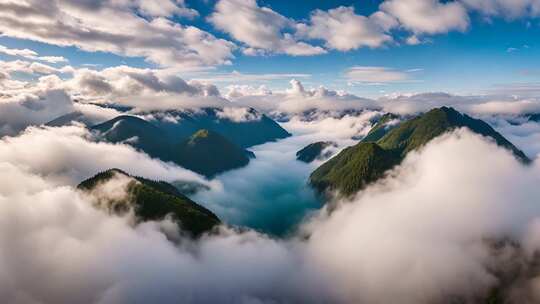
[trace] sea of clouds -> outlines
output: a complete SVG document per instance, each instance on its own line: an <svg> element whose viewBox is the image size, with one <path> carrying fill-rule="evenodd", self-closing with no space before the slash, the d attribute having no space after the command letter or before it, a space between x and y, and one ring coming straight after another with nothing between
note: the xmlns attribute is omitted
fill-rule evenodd
<svg viewBox="0 0 540 304"><path fill-rule="evenodd" d="M443 303L455 297L474 301L498 283L494 273L499 263L523 263L530 266L540 245L539 163L523 166L507 151L484 139L465 130L458 130L434 141L418 152L413 153L385 179L363 191L350 201L338 202L338 208L329 213L325 208L303 223L298 233L285 238L275 238L250 230L240 232L223 226L219 234L206 236L196 241L185 239L176 245L168 240L163 229L167 222L147 222L134 227L128 216L122 217L112 216L92 208L91 199L72 188L41 176L32 165L20 163L15 157L2 157L2 181L0 185L0 275L2 282L0 297L8 303L143 303L147 302L224 303L287 303L291 302L336 303L392 302L398 299L402 303ZM529 274L510 289L509 296L534 302L538 300L538 285L535 272L522 271ZM522 247L505 245L503 256L488 241L510 239ZM516 253L520 259L508 259Z"/></svg>
<svg viewBox="0 0 540 304"><path fill-rule="evenodd" d="M513 273L516 278L504 284L504 297L518 303L540 302L540 271L534 267L540 245L540 166L538 162L540 125L524 116L540 109L536 100L488 96L474 97L436 93L388 96L375 101L323 88L307 89L295 80L288 91L245 90L222 96L215 87L146 70L119 68L104 72L76 71L74 79L66 81L54 78L40 79L33 87L4 89L0 105L0 298L9 303L339 303L445 303L458 299L475 303L500 283L500 274ZM179 166L154 159L126 145L97 142L83 124L49 128L41 125L71 111L81 111L95 123L117 116L119 111L98 105L113 100L140 110L216 106L228 106L227 118L244 117L246 105L283 120L282 126L294 135L284 140L253 147L257 156L247 167L227 172L210 181ZM304 146L318 140L334 140L338 145L335 153L367 134L374 121L388 110L406 116L446 104L487 121L535 161L527 167L515 160L511 153L464 129L436 138L420 151L410 153L402 164L390 172L387 177L346 201L333 201L331 213L306 184L309 175L322 161L306 164L295 161L295 153ZM226 224L216 233L197 240L181 238L176 244L170 241L171 220L134 225L130 214L115 217L92 207L93 197L78 192L74 187L85 178L112 167L152 179L192 181L208 186L193 198L216 213ZM120 186L107 188L108 194L124 195L124 188ZM128 98L135 91L140 98Z"/></svg>

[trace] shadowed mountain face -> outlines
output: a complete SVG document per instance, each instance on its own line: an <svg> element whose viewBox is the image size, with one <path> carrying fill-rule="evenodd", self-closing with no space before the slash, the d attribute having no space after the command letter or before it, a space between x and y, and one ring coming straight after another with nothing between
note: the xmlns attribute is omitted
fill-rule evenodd
<svg viewBox="0 0 540 304"><path fill-rule="evenodd" d="M83 113L78 111L75 111L70 113L63 115L48 122L45 125L53 127L56 127L68 125L73 122L80 122L85 123L86 121Z"/></svg>
<svg viewBox="0 0 540 304"><path fill-rule="evenodd" d="M319 191L323 192L328 190L332 191L336 190L341 194L347 196L353 194L373 182L382 177L385 172L401 162L410 151L420 148L436 137L457 128L465 127L478 134L491 138L499 145L513 152L517 159L525 163L530 161L526 155L487 124L481 120L472 118L458 112L452 108L442 107L401 123L389 131L375 142L363 141L352 147L347 148L314 171L310 177L310 184ZM376 139L376 135L371 139Z"/></svg>
<svg viewBox="0 0 540 304"><path fill-rule="evenodd" d="M260 113L252 108L203 108L195 110L177 110L155 111L141 113L137 112L129 112L138 114L152 116L150 122L165 132L165 135L174 139L185 139L201 129L208 129L220 134L232 142L241 147L245 148L285 138L291 135L277 123L266 115ZM59 117L47 123L50 126L62 126L67 125L75 121L89 125L90 119L80 112L72 112ZM113 108L120 112L129 111L135 111L131 108L112 105L98 105L105 108Z"/></svg>
<svg viewBox="0 0 540 304"><path fill-rule="evenodd" d="M151 113L155 120L156 125L166 131L169 136L176 136L187 137L201 129L207 129L218 133L241 147L245 148L284 138L291 136L288 132L273 120L251 108L247 108L240 119L234 119L223 114L222 110L217 108L207 108L195 111L176 111L154 112Z"/></svg>
<svg viewBox="0 0 540 304"><path fill-rule="evenodd" d="M162 220L168 215L172 215L179 225L179 228L193 236L197 236L212 229L212 228L220 223L219 218L210 211L194 202L179 192L174 186L162 181L155 181L139 177L134 177L118 169L110 169L84 181L78 185L78 189L88 192L99 191L99 187L115 178L126 178L130 180L127 185L127 195L120 199L115 197L109 197L106 195L97 195L101 198L97 206L117 214L122 214L133 208L137 221L141 222L155 220ZM122 189L112 189L120 191Z"/></svg>
<svg viewBox="0 0 540 304"><path fill-rule="evenodd" d="M189 138L179 143L174 149L174 153L172 156L176 162L186 168L204 175L210 177L219 172L227 171L232 168L237 168L245 166L249 163L249 158L251 154L229 141L224 137L217 133L209 130L204 129L198 131Z"/></svg>
<svg viewBox="0 0 540 304"><path fill-rule="evenodd" d="M219 173L247 165L253 154L243 149L219 134L208 130L199 130L188 138L169 136L164 130L145 120L134 116L123 115L91 128L100 139L114 143L125 143L154 157L166 161L170 161L207 177L211 177Z"/></svg>
<svg viewBox="0 0 540 304"><path fill-rule="evenodd" d="M91 127L91 130L99 132L100 138L112 143L126 143L148 154L153 157L163 159L168 159L169 149L169 143L163 131L157 127L143 119L134 116L122 115L101 124Z"/></svg>
<svg viewBox="0 0 540 304"><path fill-rule="evenodd" d="M331 153L324 153L325 149L332 146L336 147L337 145L336 143L329 141L322 141L318 142L312 143L303 148L296 153L297 160L307 163L310 163L316 159L325 159L331 156Z"/></svg>

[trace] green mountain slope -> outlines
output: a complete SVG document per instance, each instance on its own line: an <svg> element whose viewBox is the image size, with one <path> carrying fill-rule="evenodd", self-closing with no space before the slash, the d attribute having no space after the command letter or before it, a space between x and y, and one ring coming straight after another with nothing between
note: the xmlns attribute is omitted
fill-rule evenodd
<svg viewBox="0 0 540 304"><path fill-rule="evenodd" d="M97 125L90 128L93 131L99 132L101 139L114 143L125 143L130 145L156 158L167 159L169 148L169 144L163 131L159 128L150 123L145 120L135 116L123 115Z"/></svg>
<svg viewBox="0 0 540 304"><path fill-rule="evenodd" d="M456 128L465 127L476 133L491 138L499 145L512 151L516 158L525 163L530 162L526 155L487 124L481 120L472 118L458 112L452 108L442 107L431 111L402 123L375 142L361 142L354 146L347 148L315 170L310 177L309 183L319 191L336 190L346 196L353 194L383 176L384 172L390 169L401 162L408 152L420 148L436 137Z"/></svg>
<svg viewBox="0 0 540 304"><path fill-rule="evenodd" d="M393 122L400 118L396 115L391 113L386 113L388 114L383 115L371 129L368 133L362 140L362 142L376 142L385 135L390 130L398 124L393 125L392 122Z"/></svg>
<svg viewBox="0 0 540 304"><path fill-rule="evenodd" d="M492 138L499 145L512 151L518 159L525 162L529 161L526 155L492 128L490 125L479 119L474 119L467 115L462 114L452 108L446 107L442 107L430 111L422 115L402 123L378 141L379 145L386 149L400 149L403 156L408 152L424 145L432 139L450 130L462 127L466 127L475 133Z"/></svg>
<svg viewBox="0 0 540 304"><path fill-rule="evenodd" d="M330 157L332 155L324 155L323 151L328 147L337 145L333 142L329 141L321 141L319 142L311 143L297 152L296 155L297 160L308 163L310 163L316 159L322 159Z"/></svg>
<svg viewBox="0 0 540 304"><path fill-rule="evenodd" d="M399 163L399 157L392 151L385 150L375 143L362 143L347 148L315 170L310 177L310 184L320 191L328 189L337 190L346 195L354 193L365 186L381 177L389 169Z"/></svg>
<svg viewBox="0 0 540 304"><path fill-rule="evenodd" d="M219 218L209 210L199 205L180 193L174 186L162 181L154 181L140 177L134 177L118 169L111 169L100 173L82 182L78 185L78 189L89 192L98 189L99 185L105 183L115 177L121 176L133 179L127 186L128 197L118 201L113 198L105 198L106 201L101 201L99 205L114 213L121 214L125 212L130 208L134 209L137 221L141 222L153 220L161 220L167 215L172 215L178 222L179 227L184 231L189 232L192 236L197 236L212 229L212 228L220 223Z"/></svg>
<svg viewBox="0 0 540 304"><path fill-rule="evenodd" d="M166 110L142 112L135 112L133 108L120 106L112 104L93 104L93 105L109 109L114 109L120 112L130 111L134 114L147 114L153 117L152 123L163 131L168 136L173 139L186 138L198 130L203 129L211 130L220 134L232 142L241 147L245 148L285 138L292 135L275 121L266 115L259 112L252 108L241 108L248 119L235 119L224 115L225 109L214 107L202 108L195 110L184 109L182 110ZM91 125L91 118L80 112L71 112L56 118L46 124L50 126L60 126L67 125L75 121L81 122L87 125Z"/></svg>
<svg viewBox="0 0 540 304"><path fill-rule="evenodd" d="M243 148L247 148L252 146L274 141L291 136L291 135L277 123L266 115L262 114L251 108L246 109L246 113L254 118L243 121L235 121L221 115L223 109L215 108L203 108L196 111L182 110L151 112L155 119L155 124L166 132L169 136L186 138L195 132L201 129L207 129L218 133L230 141Z"/></svg>
<svg viewBox="0 0 540 304"><path fill-rule="evenodd" d="M185 168L205 176L210 177L223 172L245 166L249 163L249 159L254 157L253 153L243 149L218 133L207 130L199 130L187 138L183 137L172 138L164 130L145 120L134 116L123 115L90 128L102 140L114 143L125 143L155 158L173 162Z"/></svg>
<svg viewBox="0 0 540 304"><path fill-rule="evenodd" d="M242 167L249 163L250 154L246 151L229 141L224 137L217 133L209 130L204 129L198 131L189 138L179 143L174 149L174 154L173 159L186 168L204 175L208 177L212 177L216 174L232 169Z"/></svg>

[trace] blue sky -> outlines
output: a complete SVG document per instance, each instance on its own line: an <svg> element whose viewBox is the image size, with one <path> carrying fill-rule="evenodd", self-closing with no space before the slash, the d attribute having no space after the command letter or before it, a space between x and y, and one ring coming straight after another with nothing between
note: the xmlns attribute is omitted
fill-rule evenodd
<svg viewBox="0 0 540 304"><path fill-rule="evenodd" d="M496 13L489 13L463 5L467 9L468 25L463 29L449 27L431 34L430 30L407 30L407 22L403 22L388 32L394 41L374 47L362 46L340 51L326 46L324 39L306 38L301 40L315 47L325 48L326 54L303 56L292 55L273 50L265 50L265 54L254 56L245 55L243 51L249 44L239 39L210 20L210 16L217 10L216 1L188 0L183 6L198 11L197 17L170 15L168 19L182 26L193 26L219 39L225 40L235 45L227 64L207 64L199 65L205 72L196 72L179 69L178 74L185 79L198 78L211 80L217 75L234 72L245 74L286 74L281 77L265 80L252 80L246 77L241 80L217 81L216 85L221 88L231 84L264 85L272 89L285 89L290 79L287 74L306 74L298 77L306 87L316 87L322 85L331 89L344 90L358 95L372 97L397 92L415 92L442 91L460 94L478 94L486 92L498 85L513 83L534 83L540 80L539 42L540 36L540 24L536 15L526 11L516 16L505 16L503 8ZM120 65L153 68L167 68L170 64L158 64L143 56L128 56L120 52L116 54L106 51L87 51L78 46L60 46L56 43L42 43L33 38L26 39L16 38L4 30L4 36L0 37L0 44L8 48L34 50L41 56L62 56L69 60L69 65L76 67L91 67L97 69ZM382 1L266 1L257 1L258 9L269 9L297 24L302 23L309 24L314 10L328 11L342 6L353 7L355 15L368 16L380 10ZM403 74L406 79L386 82L367 82L351 83L345 74L351 67L378 67ZM412 35L418 36L421 42L415 45L405 44L405 39ZM434 0L420 0L441 6L455 1L438 2ZM0 60L13 60L17 57L0 54ZM284 28L281 33L294 33L294 29ZM63 63L51 64L60 68ZM493 3L499 0L486 1Z"/></svg>

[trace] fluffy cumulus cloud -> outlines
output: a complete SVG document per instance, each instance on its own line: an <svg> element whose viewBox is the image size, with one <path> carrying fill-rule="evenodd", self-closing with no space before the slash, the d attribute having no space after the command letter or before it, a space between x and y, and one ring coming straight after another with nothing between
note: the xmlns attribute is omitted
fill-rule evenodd
<svg viewBox="0 0 540 304"><path fill-rule="evenodd" d="M297 114L310 111L319 112L324 112L333 111L338 112L348 110L362 110L368 108L380 108L374 100L363 98L340 91L331 90L321 86L317 88L310 88L306 89L303 84L298 80L294 79L290 81L290 86L287 90L278 92L250 87L233 87L227 96L229 96L235 105L249 106L267 113L273 112L285 114Z"/></svg>
<svg viewBox="0 0 540 304"><path fill-rule="evenodd" d="M534 98L522 98L517 96L501 95L457 95L439 92L432 92L430 93L406 94L392 94L378 98L377 101L382 108L389 112L404 114L412 114L426 111L432 108L446 105L455 107L459 110L470 114L487 116L496 115L523 115L537 113L540 109L540 101Z"/></svg>
<svg viewBox="0 0 540 304"><path fill-rule="evenodd" d="M156 94L180 94L190 96L220 96L219 90L213 85L195 81L186 81L178 76L173 72L166 70L143 69L126 66L118 66L104 69L99 71L85 68L76 70L72 78L62 84L63 86L84 97L92 97L100 99L113 100L124 97L142 96Z"/></svg>
<svg viewBox="0 0 540 304"><path fill-rule="evenodd" d="M87 51L103 51L122 55L143 57L153 62L164 65L185 67L200 65L225 64L232 56L233 44L192 26L184 26L174 22L168 18L177 15L195 15L194 11L185 7L183 1L161 1L159 7L151 1L142 0L128 1L75 1L51 0L43 1L27 0L21 1L1 0L0 5L0 31L6 36L43 42L63 46L75 46ZM118 27L118 20L122 20L122 26ZM146 15L145 19L139 15Z"/></svg>
<svg viewBox="0 0 540 304"><path fill-rule="evenodd" d="M347 51L363 47L368 47L377 48L394 39L386 32L397 26L397 22L394 18L383 12L377 12L368 17L355 14L353 7L339 7L328 11L316 10L310 14L310 25L301 24L299 27L299 34L315 39L323 39L327 48L336 49L342 51Z"/></svg>
<svg viewBox="0 0 540 304"><path fill-rule="evenodd" d="M539 212L532 189L540 176L537 164L530 168L522 167L506 152L470 133L461 131L435 141L418 154L410 155L402 166L388 180L358 195L354 203L345 205L321 223L314 225L309 246L315 246L316 262L329 273L340 273L335 278L340 291L351 296L355 302L390 302L398 297L403 303L440 303L452 295L475 298L496 284L497 280L487 266L493 261L492 250L484 240L507 237L520 240L525 237L528 226L533 224ZM340 255L339 261L325 258L333 255ZM408 280L402 280L396 273L407 276ZM325 243L331 237L335 237L331 244ZM354 220L361 228L354 224L348 225ZM364 291L361 286L368 286Z"/></svg>
<svg viewBox="0 0 540 304"><path fill-rule="evenodd" d="M9 96L5 98L0 98L0 136L5 135L11 135L16 134L25 128L29 125L37 125L45 123L61 115L65 114L74 110L73 104L69 96L63 90L51 90L47 91L36 92L33 94L22 94L14 96Z"/></svg>
<svg viewBox="0 0 540 304"><path fill-rule="evenodd" d="M75 111L84 112L90 122L99 122L119 113L111 108L101 107L91 104L113 104L147 110L154 109L197 108L207 106L223 106L230 103L222 97L217 87L205 81L191 80L187 81L177 75L177 71L168 69L145 69L126 66L117 66L98 70L86 68L52 68L48 69L26 61L15 60L6 62L0 61L0 66L4 67L4 73L0 74L0 87L4 88L0 97L0 107L14 107L24 105L20 102L30 98L40 101L34 106L35 113L41 113L43 118L39 120L33 119L37 124L47 122L63 114ZM24 72L35 74L41 71L36 81L28 81L16 80L12 75L17 72ZM50 92L64 92L64 106L47 107L47 104L62 100L57 96L53 99L43 98ZM58 72L70 71L67 75L59 75ZM4 123L14 122L16 118L8 119ZM23 125L26 120L18 118ZM24 111L20 111L20 116L25 116ZM46 108L52 111L45 112Z"/></svg>
<svg viewBox="0 0 540 304"><path fill-rule="evenodd" d="M161 223L148 223L132 228L128 218L113 217L92 208L90 200L71 188L52 186L45 180L2 162L2 169L18 177L21 184L15 193L3 183L1 187L0 204L3 211L0 222L4 229L0 235L1 248L0 276L3 282L0 292L1 299L11 303L65 303L70 302L109 303L151 302L172 303L182 299L192 303L216 302L229 303L249 302L259 298L271 297L271 290L266 289L262 281L273 282L285 288L282 274L293 265L286 248L271 240L250 232L240 235L232 233L203 241L196 245L197 253L191 251L190 246L178 249L166 239L160 228ZM235 265L234 281L230 279L227 265ZM48 273L47 280L40 278L38 273ZM211 294L207 292L207 286L216 286ZM37 250L43 253L47 246L46 254L36 254ZM223 254L216 255L216 250Z"/></svg>
<svg viewBox="0 0 540 304"><path fill-rule="evenodd" d="M0 296L8 302L41 303L75 302L104 303L157 302L174 303L181 299L189 303L276 303L305 302L316 303L391 302L399 298L401 303L443 303L451 299L477 301L499 283L494 262L529 265L538 249L538 222L537 185L540 180L540 167L535 163L528 168L517 162L510 153L483 139L466 131L459 131L436 140L418 153L413 153L387 179L369 188L349 202L343 202L330 213L324 211L306 223L300 238L274 239L252 231L238 232L223 228L219 234L206 236L197 241L185 240L176 245L168 241L163 231L168 222L148 222L133 227L128 218L111 216L91 208L91 199L69 187L59 186L3 159L0 168L19 180L18 184L0 182L0 276L4 283L0 288ZM505 287L511 300L537 302L537 292L535 268L525 268L521 285ZM523 251L513 246L493 247L485 240L507 238L523 244ZM45 282L39 274L48 273Z"/></svg>
<svg viewBox="0 0 540 304"><path fill-rule="evenodd" d="M9 162L45 178L50 182L60 185L76 185L81 181L99 172L112 168L119 168L134 175L170 181L192 181L204 184L208 184L203 178L192 172L174 165L157 160L151 159L148 155L138 152L128 145L96 142L90 132L81 126L70 126L61 128L45 127L31 127L17 137L5 137L0 140L0 159ZM36 150L41 152L36 154Z"/></svg>
<svg viewBox="0 0 540 304"><path fill-rule="evenodd" d="M225 107L217 111L217 117L223 119L227 119L234 122L239 122L258 121L263 117L259 113L248 108L238 107L239 108L231 107Z"/></svg>
<svg viewBox="0 0 540 304"><path fill-rule="evenodd" d="M540 3L536 0L465 0L461 0L465 5L471 9L479 11L484 14L491 17L496 16L501 16L507 19L513 19L521 17L537 17L540 13Z"/></svg>
<svg viewBox="0 0 540 304"><path fill-rule="evenodd" d="M233 38L246 44L248 48L243 51L249 55L255 55L267 52L283 53L296 56L307 55L312 55L325 53L325 49L299 41L289 33L283 32L288 28L290 29L295 27L295 22L266 7L260 7L255 0L220 0L216 5L215 12L209 17L209 21L219 29L229 33Z"/></svg>
<svg viewBox="0 0 540 304"><path fill-rule="evenodd" d="M49 65L34 61L20 60L15 60L11 61L0 61L0 68L4 71L8 73L14 73L19 72L29 74L45 75L49 74L64 73L73 73L74 69L68 65L59 68Z"/></svg>
<svg viewBox="0 0 540 304"><path fill-rule="evenodd" d="M32 50L28 49L14 49L10 48L0 45L0 53L12 56L21 57L28 59L34 60L45 61L51 63L58 63L67 62L68 60L61 56L38 56L38 53Z"/></svg>
<svg viewBox="0 0 540 304"><path fill-rule="evenodd" d="M380 9L384 11L398 19L402 27L419 34L423 33L432 34L444 33L455 30L463 31L467 29L469 25L469 17L466 9L462 3L456 1L452 1L443 3L438 0L387 0L381 4Z"/></svg>

